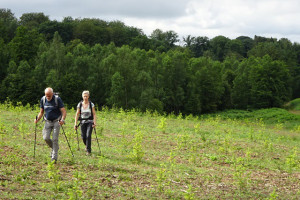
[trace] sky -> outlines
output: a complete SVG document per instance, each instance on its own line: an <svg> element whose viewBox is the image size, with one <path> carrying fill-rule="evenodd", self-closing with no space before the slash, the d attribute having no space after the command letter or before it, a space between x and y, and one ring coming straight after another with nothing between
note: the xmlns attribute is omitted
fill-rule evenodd
<svg viewBox="0 0 300 200"><path fill-rule="evenodd" d="M61 21L64 17L81 18L96 18L108 21L118 20L124 22L126 26L132 26L140 29L148 36L156 29L160 29L163 31L173 31L178 34L180 40L189 35L197 37L200 36L205 36L211 39L220 35L233 39L242 36L247 36L251 38L255 36L271 37L279 39L286 38L293 42L300 43L300 0L21 0L0 0L0 8L10 9L18 19L23 13L42 12L52 20L56 20Z"/></svg>

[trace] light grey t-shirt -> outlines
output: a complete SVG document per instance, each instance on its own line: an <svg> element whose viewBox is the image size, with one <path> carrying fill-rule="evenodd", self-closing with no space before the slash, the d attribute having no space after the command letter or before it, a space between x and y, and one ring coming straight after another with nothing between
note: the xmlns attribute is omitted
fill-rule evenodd
<svg viewBox="0 0 300 200"><path fill-rule="evenodd" d="M90 102L87 107L88 108L84 108L82 104L81 109L81 119L87 119L92 116L91 110L93 110L90 107ZM82 120L81 122L82 124L85 123L93 123L93 120ZM78 103L77 108L78 110L80 107L80 103ZM93 109L94 105L91 101L91 103Z"/></svg>

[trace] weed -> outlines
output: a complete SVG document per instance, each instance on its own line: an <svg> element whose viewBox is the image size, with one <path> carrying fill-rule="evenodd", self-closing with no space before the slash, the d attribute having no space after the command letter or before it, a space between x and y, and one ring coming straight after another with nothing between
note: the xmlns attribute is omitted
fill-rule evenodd
<svg viewBox="0 0 300 200"><path fill-rule="evenodd" d="M274 189L272 193L271 192L269 198L266 199L270 200L276 200L278 198L278 194L276 193L276 189Z"/></svg>
<svg viewBox="0 0 300 200"><path fill-rule="evenodd" d="M158 189L161 193L163 191L165 184L166 178L167 180L166 166L163 164L161 164L161 166L159 170L157 171L156 175L156 179L155 179L158 184Z"/></svg>
<svg viewBox="0 0 300 200"><path fill-rule="evenodd" d="M189 200L193 200L195 195L193 192L193 188L191 184L188 185L188 190L187 191L183 191L185 192L184 195L184 199Z"/></svg>
<svg viewBox="0 0 300 200"><path fill-rule="evenodd" d="M233 174L233 177L235 181L235 183L238 187L240 191L243 190L247 189L248 184L249 184L251 172L247 172L247 168L246 168L244 163L244 159L240 157L239 157L235 159L234 160L234 168L235 170Z"/></svg>
<svg viewBox="0 0 300 200"><path fill-rule="evenodd" d="M56 199L57 199L59 192L61 189L61 183L62 185L61 177L59 173L59 168L58 170L55 164L55 161L51 161L53 162L49 162L47 167L48 173L48 177L51 181L52 185L51 184L51 189L52 189L54 193L53 198Z"/></svg>
<svg viewBox="0 0 300 200"><path fill-rule="evenodd" d="M164 117L160 119L160 122L158 126L156 126L160 129L162 133L166 133L166 127L167 123L166 122L166 118Z"/></svg>
<svg viewBox="0 0 300 200"><path fill-rule="evenodd" d="M139 163L140 163L142 159L144 156L145 152L143 150L142 145L143 139L143 135L142 131L138 128L137 127L136 133L133 140L133 144L134 144L132 148L132 151L130 157L131 158L135 161Z"/></svg>
<svg viewBox="0 0 300 200"><path fill-rule="evenodd" d="M71 188L68 189L67 195L69 196L69 200L74 200L81 199L83 194L83 191L80 189L81 185L80 183L85 180L85 175L81 175L78 171L76 171L73 176L73 182Z"/></svg>
<svg viewBox="0 0 300 200"><path fill-rule="evenodd" d="M287 157L285 162L290 173L291 171L292 173L293 168L298 168L299 166L299 162L297 158L297 150L296 146L293 150L293 152Z"/></svg>

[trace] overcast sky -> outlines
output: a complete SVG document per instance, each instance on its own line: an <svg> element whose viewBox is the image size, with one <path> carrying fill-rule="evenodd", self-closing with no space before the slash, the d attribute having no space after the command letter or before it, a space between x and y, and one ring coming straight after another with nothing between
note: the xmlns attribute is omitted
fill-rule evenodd
<svg viewBox="0 0 300 200"><path fill-rule="evenodd" d="M107 21L118 20L124 22L126 26L131 26L142 29L146 35L150 35L152 31L158 28L164 31L168 31L172 30L178 34L181 40L188 35L195 36L206 36L211 39L216 36L221 35L233 39L239 36L248 36L252 38L256 35L260 36L280 38L287 38L293 42L300 42L300 0L0 0L0 7L10 9L18 19L23 13L38 12L42 12L52 20L56 20L60 21L65 17L70 16L74 18L98 18Z"/></svg>

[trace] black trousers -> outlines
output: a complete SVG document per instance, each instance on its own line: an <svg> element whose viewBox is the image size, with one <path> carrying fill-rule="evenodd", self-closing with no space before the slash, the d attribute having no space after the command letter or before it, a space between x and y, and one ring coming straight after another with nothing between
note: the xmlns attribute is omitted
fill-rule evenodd
<svg viewBox="0 0 300 200"><path fill-rule="evenodd" d="M91 137L93 128L92 127L93 123L85 123L81 125L81 136L84 144L85 144L87 152L91 153Z"/></svg>

